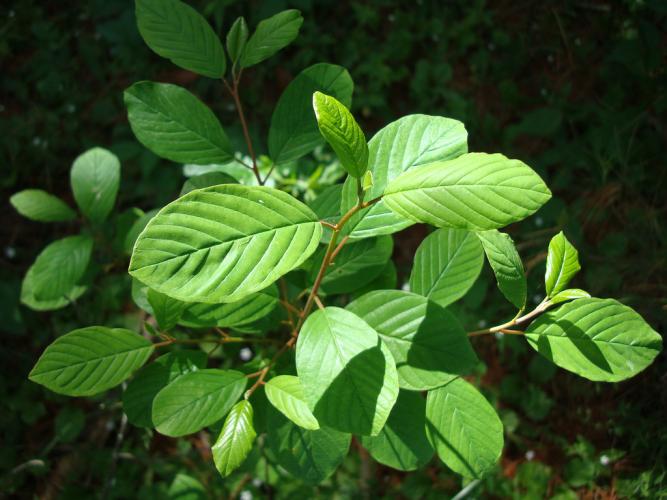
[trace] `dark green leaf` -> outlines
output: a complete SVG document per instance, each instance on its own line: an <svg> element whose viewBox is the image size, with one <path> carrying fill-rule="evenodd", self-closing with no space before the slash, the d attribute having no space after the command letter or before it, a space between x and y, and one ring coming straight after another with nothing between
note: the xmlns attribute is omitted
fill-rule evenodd
<svg viewBox="0 0 667 500"><path fill-rule="evenodd" d="M303 18L298 10L290 9L279 13L271 17L260 22L255 31L247 42L243 51L240 62L241 66L246 68L256 64L270 57L277 52L291 43L297 36L302 23L303 23Z"/></svg>
<svg viewBox="0 0 667 500"><path fill-rule="evenodd" d="M69 207L66 203L59 198L42 190L34 189L28 189L18 192L11 196L9 201L20 214L29 219L42 222L59 222L72 220L76 218L76 212Z"/></svg>
<svg viewBox="0 0 667 500"><path fill-rule="evenodd" d="M227 35L226 41L228 54L231 60L234 64L238 61L245 47L249 35L249 31L244 17L238 17L231 27Z"/></svg>

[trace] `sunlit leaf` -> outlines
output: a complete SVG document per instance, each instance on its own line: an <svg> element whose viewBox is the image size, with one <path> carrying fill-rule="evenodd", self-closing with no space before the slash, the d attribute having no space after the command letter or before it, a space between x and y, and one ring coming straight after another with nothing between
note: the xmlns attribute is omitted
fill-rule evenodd
<svg viewBox="0 0 667 500"><path fill-rule="evenodd" d="M21 215L29 219L42 222L57 222L73 220L76 216L76 212L72 209L61 199L42 190L34 189L28 189L18 192L11 196L9 200L12 205Z"/></svg>

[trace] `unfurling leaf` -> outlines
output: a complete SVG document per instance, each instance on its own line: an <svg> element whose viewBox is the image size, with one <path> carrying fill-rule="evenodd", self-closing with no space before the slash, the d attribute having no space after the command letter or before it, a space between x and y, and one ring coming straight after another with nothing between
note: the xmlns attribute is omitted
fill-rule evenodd
<svg viewBox="0 0 667 500"><path fill-rule="evenodd" d="M553 297L565 289L570 281L581 268L578 259L578 252L574 246L569 242L562 231L553 237L549 244L546 266L545 281L545 285L548 297Z"/></svg>
<svg viewBox="0 0 667 500"><path fill-rule="evenodd" d="M242 400L235 405L231 410L225 421L220 434L216 442L212 447L213 457L217 469L223 477L227 476L240 466L246 458L252 448L252 445L256 436L256 432L253 425L253 409L251 403L246 400Z"/></svg>
<svg viewBox="0 0 667 500"><path fill-rule="evenodd" d="M362 177L368 167L368 146L363 132L350 112L344 105L334 98L320 92L314 92L313 97L313 107L319 129L322 135L336 153L344 169L352 176L356 178Z"/></svg>
<svg viewBox="0 0 667 500"><path fill-rule="evenodd" d="M290 9L279 13L271 17L260 22L256 29L247 42L240 58L240 65L244 68L252 66L270 57L277 52L291 43L297 36L300 28L303 22L303 18L298 10Z"/></svg>
<svg viewBox="0 0 667 500"><path fill-rule="evenodd" d="M249 31L244 17L241 16L237 18L231 27L227 35L226 41L228 54L234 65L237 62L242 54L246 44L249 35Z"/></svg>
<svg viewBox="0 0 667 500"><path fill-rule="evenodd" d="M580 289L566 289L556 294L549 299L549 302L554 305L571 300L575 300L581 298L589 298L592 296L587 292Z"/></svg>

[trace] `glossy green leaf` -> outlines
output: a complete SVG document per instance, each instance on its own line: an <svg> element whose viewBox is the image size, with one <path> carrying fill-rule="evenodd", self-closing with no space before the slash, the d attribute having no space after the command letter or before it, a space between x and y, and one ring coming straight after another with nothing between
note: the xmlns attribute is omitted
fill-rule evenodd
<svg viewBox="0 0 667 500"><path fill-rule="evenodd" d="M278 302L278 287L274 284L261 291L247 296L236 302L224 304L210 304L202 303L188 304L179 321L181 325L198 328L215 327L224 328L246 325L264 317L274 310Z"/></svg>
<svg viewBox="0 0 667 500"><path fill-rule="evenodd" d="M214 171L189 178L184 184L179 195L182 196L196 189L200 189L222 184L238 184L237 180L230 175Z"/></svg>
<svg viewBox="0 0 667 500"><path fill-rule="evenodd" d="M562 231L550 240L546 264L545 284L547 295L550 298L565 290L570 281L581 268L578 258L578 252L574 246L569 242Z"/></svg>
<svg viewBox="0 0 667 500"><path fill-rule="evenodd" d="M375 460L392 468L404 471L410 471L415 470L424 465L433 457L434 450L427 438L425 430L425 422L426 400L422 395L414 392L400 391L397 401L385 425L380 433L375 437L361 436L361 442Z"/></svg>
<svg viewBox="0 0 667 500"><path fill-rule="evenodd" d="M411 292L424 296L444 307L456 301L465 295L477 279L483 266L483 252L481 244L475 234L466 230L443 228L432 233L423 240L416 252L409 282Z"/></svg>
<svg viewBox="0 0 667 500"><path fill-rule="evenodd" d="M509 159L500 154L468 153L453 160L437 162L405 172L387 185L383 201L391 210L408 219L441 227L452 227L479 231L499 228L523 219L532 214L551 198L551 193L542 180L533 170L518 160Z"/></svg>
<svg viewBox="0 0 667 500"><path fill-rule="evenodd" d="M453 159L467 152L467 133L463 124L457 120L441 117L416 114L406 116L389 124L378 132L369 142L369 155L368 168L373 177L373 187L365 192L364 200L367 201L383 195L388 183L409 169L432 162ZM345 233L356 239L394 233L409 226L414 223L392 211L381 201L356 215L346 226ZM345 181L342 212L345 212L357 203L357 189L353 178Z"/></svg>
<svg viewBox="0 0 667 500"><path fill-rule="evenodd" d="M426 407L427 434L439 457L449 468L465 477L480 478L495 466L502 452L504 440L502 423L496 412L483 395L473 385L458 377L446 385L428 392Z"/></svg>
<svg viewBox="0 0 667 500"><path fill-rule="evenodd" d="M313 107L320 132L336 153L344 169L352 176L356 178L362 177L368 166L368 146L363 132L350 112L344 105L334 98L320 92L314 92L313 97Z"/></svg>
<svg viewBox="0 0 667 500"><path fill-rule="evenodd" d="M477 363L477 358L461 325L453 315L435 303L419 295L399 290L377 290L369 293L348 304L347 309L361 318L380 335L383 343L389 348L397 366L400 387L411 390L426 390L443 385L456 376L470 373Z"/></svg>
<svg viewBox="0 0 667 500"><path fill-rule="evenodd" d="M93 222L98 223L104 221L112 210L114 206L120 182L120 162L114 154L104 148L92 148L81 155L74 161L70 173L71 187L77 204L83 215Z"/></svg>
<svg viewBox="0 0 667 500"><path fill-rule="evenodd" d="M225 163L233 158L233 150L228 138L218 120L211 110L195 96L185 89L176 85L143 81L134 84L124 91L124 98L130 124L136 138L146 147L159 156L177 162L204 165L214 163Z"/></svg>
<svg viewBox="0 0 667 500"><path fill-rule="evenodd" d="M148 289L147 294L147 299L152 308L153 314L159 325L160 329L164 331L169 330L175 326L179 321L183 312L189 304L174 299L153 289Z"/></svg>
<svg viewBox="0 0 667 500"><path fill-rule="evenodd" d="M23 304L32 309L38 311L44 311L61 309L72 303L87 291L87 286L83 284L77 284L73 286L59 297L54 299L50 299L46 300L35 297L34 292L35 279L34 266L31 266L28 270L22 282L20 299Z"/></svg>
<svg viewBox="0 0 667 500"><path fill-rule="evenodd" d="M351 435L325 427L315 430L308 430L296 425L275 409L271 409L268 418L267 444L281 466L296 478L308 484L318 484L333 474L347 456L351 441Z"/></svg>
<svg viewBox="0 0 667 500"><path fill-rule="evenodd" d="M11 196L9 200L13 207L23 216L34 221L45 222L56 222L69 221L76 218L76 212L72 209L61 199L42 190L34 189L28 189L18 192Z"/></svg>
<svg viewBox="0 0 667 500"><path fill-rule="evenodd" d="M319 424L307 405L301 384L298 377L289 375L282 375L272 378L265 386L266 396L271 404L288 418L296 424L306 429L313 430L319 429Z"/></svg>
<svg viewBox="0 0 667 500"><path fill-rule="evenodd" d="M552 304L557 304L571 300L574 300L582 298L589 298L592 296L587 292L580 289L566 289L556 294L548 300Z"/></svg>
<svg viewBox="0 0 667 500"><path fill-rule="evenodd" d="M527 281L522 262L514 243L509 235L495 230L491 230L478 233L488 260L494 272L499 289L508 300L518 309L522 309L526 305L527 291Z"/></svg>
<svg viewBox="0 0 667 500"><path fill-rule="evenodd" d="M193 433L221 419L241 396L246 386L247 379L243 373L234 370L202 369L183 375L173 382L158 392L153 401L152 414L153 422L157 430L164 435L176 437Z"/></svg>
<svg viewBox="0 0 667 500"><path fill-rule="evenodd" d="M236 19L229 31L226 38L226 44L228 53L231 60L234 64L238 61L242 54L249 36L249 30L245 18L241 16Z"/></svg>
<svg viewBox="0 0 667 500"><path fill-rule="evenodd" d="M272 160L278 165L295 160L309 153L317 146L324 142L319 130L312 106L312 96L314 92L319 91L332 96L348 107L351 103L353 88L353 82L347 70L341 66L323 63L319 63L305 69L290 83L281 96L272 115L268 138L269 154Z"/></svg>
<svg viewBox="0 0 667 500"><path fill-rule="evenodd" d="M207 359L206 353L202 351L192 350L175 351L161 356L151 363L141 368L129 383L123 394L123 408L128 418L129 422L136 426L143 427L153 427L152 409L153 401L158 392L181 376L205 367Z"/></svg>
<svg viewBox="0 0 667 500"><path fill-rule="evenodd" d="M296 352L296 367L308 404L320 425L330 427L340 431L364 435L377 435L386 421L398 395L398 380L394 360L376 332L357 316L346 310L334 307L328 307L311 314L305 322L298 338Z"/></svg>
<svg viewBox="0 0 667 500"><path fill-rule="evenodd" d="M246 68L256 64L270 57L277 52L288 45L297 37L300 28L303 22L303 18L298 10L293 9L283 11L271 17L260 22L255 31L247 42L243 51L240 61L241 66Z"/></svg>
<svg viewBox="0 0 667 500"><path fill-rule="evenodd" d="M299 266L315 251L322 233L321 225L315 214L306 206L288 194L272 188L235 185L221 185L191 192L166 206L149 223L137 241L129 267L130 274L160 292L182 301L213 303L234 302L265 288L284 274Z"/></svg>
<svg viewBox="0 0 667 500"><path fill-rule="evenodd" d="M327 294L337 294L350 292L366 285L378 277L385 267L392 254L393 248L393 239L389 236L382 236L377 238L368 239L355 243L345 245L339 252L333 262L328 268L321 285L322 291ZM315 255L313 260L319 264L311 272L311 283L315 278L326 249L322 248Z"/></svg>
<svg viewBox="0 0 667 500"><path fill-rule="evenodd" d="M93 326L75 330L56 339L43 353L29 375L30 380L42 385L55 392L71 396L89 396L103 392L119 384L145 363L153 351L153 343L129 330L117 328L113 329L100 326Z"/></svg>
<svg viewBox="0 0 667 500"><path fill-rule="evenodd" d="M159 55L170 60L177 66L196 73L213 78L222 78L225 72L226 66L224 51L220 40L204 17L187 4L177 0L136 0L136 8L137 24L141 35L149 47Z"/></svg>
<svg viewBox="0 0 667 500"><path fill-rule="evenodd" d="M228 476L241 465L251 451L253 443L256 437L256 432L253 425L253 409L251 403L246 400L242 400L235 405L231 410L225 421L221 432L216 442L212 447L213 457L217 469L223 477Z"/></svg>
<svg viewBox="0 0 667 500"><path fill-rule="evenodd" d="M651 364L662 348L662 337L647 324L637 312L613 299L582 298L563 305L552 311L548 311L532 323L526 331L526 338L530 345L545 357L559 366L588 379L596 381L617 382L632 377Z"/></svg>
<svg viewBox="0 0 667 500"><path fill-rule="evenodd" d="M76 286L84 275L90 261L94 241L88 236L78 235L64 238L53 242L43 249L31 267L32 294L39 301L50 301L59 299L64 296Z"/></svg>

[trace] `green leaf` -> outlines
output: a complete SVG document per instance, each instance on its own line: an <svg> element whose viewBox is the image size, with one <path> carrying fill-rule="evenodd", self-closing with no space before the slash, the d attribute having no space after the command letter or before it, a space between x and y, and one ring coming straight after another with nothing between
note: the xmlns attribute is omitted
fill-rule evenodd
<svg viewBox="0 0 667 500"><path fill-rule="evenodd" d="M153 401L152 416L156 430L165 435L175 437L191 434L221 419L241 396L246 386L247 379L243 373L234 370L202 369L181 376L158 392Z"/></svg>
<svg viewBox="0 0 667 500"><path fill-rule="evenodd" d="M153 427L152 407L154 398L163 388L183 375L206 367L207 358L206 353L197 350L185 350L171 352L161 356L151 363L141 368L127 386L122 396L123 408L131 424L141 427Z"/></svg>
<svg viewBox="0 0 667 500"><path fill-rule="evenodd" d="M481 244L475 234L466 230L443 228L432 233L423 240L416 252L409 283L411 291L424 296L444 307L456 301L465 295L477 279L483 266L483 252Z"/></svg>
<svg viewBox="0 0 667 500"><path fill-rule="evenodd" d="M522 262L514 243L509 235L495 230L491 230L478 233L488 260L494 272L499 289L508 300L518 309L522 309L526 305L527 291L527 281Z"/></svg>
<svg viewBox="0 0 667 500"><path fill-rule="evenodd" d="M147 292L147 299L153 311L155 317L161 330L166 331L174 327L179 321L183 312L189 304L174 299L166 295L149 288Z"/></svg>
<svg viewBox="0 0 667 500"><path fill-rule="evenodd" d="M452 227L479 231L499 228L523 219L532 214L551 198L551 193L542 180L533 170L518 160L511 160L500 154L468 153L453 160L435 163L407 171L388 184L383 200L390 209L408 219L441 227Z"/></svg>
<svg viewBox="0 0 667 500"><path fill-rule="evenodd" d="M119 384L145 363L153 351L153 346L151 342L131 331L117 328L113 329L100 326L93 326L75 330L56 339L43 353L29 375L30 380L42 385L55 392L71 396L89 396L103 392Z"/></svg>
<svg viewBox="0 0 667 500"><path fill-rule="evenodd" d="M55 310L63 308L72 303L87 291L87 286L80 284L74 285L61 296L55 299L44 300L36 298L34 294L35 279L34 266L30 266L22 282L20 299L23 304L32 309L38 311Z"/></svg>
<svg viewBox="0 0 667 500"><path fill-rule="evenodd" d="M71 187L77 204L83 215L95 223L103 222L112 210L114 206L120 182L120 162L114 154L104 148L92 148L79 156L73 163L70 174Z"/></svg>
<svg viewBox="0 0 667 500"><path fill-rule="evenodd" d="M296 352L296 368L309 406L320 424L341 431L364 435L377 435L384 425L398 395L398 380L395 364L390 353L380 340L377 333L362 320L351 312L335 307L328 307L311 314L305 322L298 338Z"/></svg>
<svg viewBox="0 0 667 500"><path fill-rule="evenodd" d="M233 407L226 419L221 432L216 442L212 447L213 457L217 469L223 477L226 477L241 465L251 451L253 443L256 437L256 432L253 425L253 409L251 403L246 400L242 400Z"/></svg>
<svg viewBox="0 0 667 500"><path fill-rule="evenodd" d="M306 429L313 430L319 429L319 424L308 407L304 396L302 387L298 377L287 375L281 375L271 379L265 386L266 395L270 403L283 414L296 424Z"/></svg>
<svg viewBox="0 0 667 500"><path fill-rule="evenodd" d="M384 345L388 347L397 366L400 387L411 390L426 390L443 385L456 376L470 373L477 363L477 358L471 346L465 331L453 315L435 303L419 295L399 290L378 290L367 294L348 304L347 309L361 318L378 333Z"/></svg>
<svg viewBox="0 0 667 500"><path fill-rule="evenodd" d="M662 338L632 309L612 299L581 298L542 315L529 326L525 335L528 343L542 355L557 365L588 379L596 381L617 382L634 376L651 364L662 348Z"/></svg>
<svg viewBox="0 0 667 500"><path fill-rule="evenodd" d="M298 10L293 9L283 11L271 17L260 22L245 46L240 61L241 67L246 68L256 64L270 57L280 50L288 45L297 37L300 28L303 22L303 18Z"/></svg>
<svg viewBox="0 0 667 500"><path fill-rule="evenodd" d="M195 478L183 473L177 473L169 488L167 495L167 498L171 500L207 500L209 497L203 484Z"/></svg>
<svg viewBox="0 0 667 500"><path fill-rule="evenodd" d="M427 438L425 431L426 420L425 422L426 401L422 395L414 392L400 391L397 401L385 425L380 433L375 437L361 436L361 442L375 460L385 465L398 470L407 471L415 470L429 462L435 452Z"/></svg>
<svg viewBox="0 0 667 500"><path fill-rule="evenodd" d="M480 478L495 466L501 455L504 440L502 423L496 412L483 395L473 385L458 377L446 385L428 392L426 407L427 434L439 457L451 470L469 478Z"/></svg>
<svg viewBox="0 0 667 500"><path fill-rule="evenodd" d="M222 184L238 184L237 180L230 176L221 172L214 171L189 178L184 184L182 188L179 196L182 196L196 189L200 189Z"/></svg>
<svg viewBox="0 0 667 500"><path fill-rule="evenodd" d="M228 54L234 65L237 62L242 54L249 36L249 30L245 18L241 16L237 18L231 27L227 35L226 41Z"/></svg>
<svg viewBox="0 0 667 500"><path fill-rule="evenodd" d="M225 304L207 304L203 303L189 304L182 315L179 324L190 327L198 328L217 327L222 328L246 325L264 317L274 310L278 302L278 289L274 284L259 292L250 295L236 302Z"/></svg>
<svg viewBox="0 0 667 500"><path fill-rule="evenodd" d="M371 171L366 171L366 172L363 177L362 184L362 189L364 192L367 191L373 187L373 176Z"/></svg>
<svg viewBox="0 0 667 500"><path fill-rule="evenodd" d="M347 107L334 98L320 92L314 92L313 97L313 107L320 132L336 153L344 169L352 176L356 178L362 177L368 167L368 146L363 132L350 112Z"/></svg>
<svg viewBox="0 0 667 500"><path fill-rule="evenodd" d="M158 211L156 208L142 214L131 226L125 237L123 247L125 253L131 255L135 243L139 235L151 219L156 215Z"/></svg>
<svg viewBox="0 0 667 500"><path fill-rule="evenodd" d="M131 275L160 292L183 301L213 303L234 302L265 288L286 273L297 267L315 251L322 233L321 225L315 214L306 206L287 193L267 187L251 187L229 184L193 191L164 207L148 224L136 243L129 268Z"/></svg>
<svg viewBox="0 0 667 500"><path fill-rule="evenodd" d="M388 183L409 169L437 161L453 159L467 152L467 133L463 124L456 120L442 117L423 115L409 115L391 123L379 131L369 142L369 155L368 168L373 177L373 187L365 192L364 200L368 201L383 195ZM413 222L392 212L382 200L351 219L343 231L353 239L357 239L393 233L410 226ZM344 213L357 203L357 186L353 179L347 179L345 183L342 211Z"/></svg>
<svg viewBox="0 0 667 500"><path fill-rule="evenodd" d="M225 163L233 158L233 150L228 138L218 120L211 110L195 96L185 89L176 85L143 81L134 84L124 91L124 99L128 112L128 118L134 134L143 145L159 156L176 162L203 165L215 163Z"/></svg>
<svg viewBox="0 0 667 500"><path fill-rule="evenodd" d="M341 216L340 210L341 200L341 195L343 187L340 183L324 188L320 194L309 205L311 209L315 212L319 219L330 223L335 224ZM325 226L323 229L323 242L328 243L332 234L332 230Z"/></svg>
<svg viewBox="0 0 667 500"><path fill-rule="evenodd" d="M363 240L357 243L345 245L339 252L334 261L328 268L321 285L321 290L327 294L338 294L350 292L366 285L375 279L384 269L393 252L393 239L389 236L383 236L376 238ZM321 247L319 252L315 254L314 261L320 264L326 250ZM319 265L311 271L311 282L314 280L319 269Z"/></svg>
<svg viewBox="0 0 667 500"><path fill-rule="evenodd" d="M281 96L272 115L268 138L269 154L272 160L279 165L295 160L311 152L316 146L321 145L324 141L319 131L312 105L312 96L314 92L319 91L332 96L348 107L351 103L353 84L351 77L345 68L336 65L320 63L305 69L290 83Z"/></svg>
<svg viewBox="0 0 667 500"><path fill-rule="evenodd" d="M56 222L69 221L76 218L76 212L69 207L66 203L59 198L42 190L34 189L29 189L18 192L11 196L9 201L20 214L25 217L32 220L42 222Z"/></svg>
<svg viewBox="0 0 667 500"><path fill-rule="evenodd" d="M549 245L546 266L545 283L547 294L550 298L565 290L569 282L581 268L578 258L578 252L574 246L569 242L562 231L551 239Z"/></svg>
<svg viewBox="0 0 667 500"><path fill-rule="evenodd" d="M553 304L557 304L571 300L574 300L582 298L589 298L592 296L587 292L580 289L566 289L556 294L549 299L549 303Z"/></svg>
<svg viewBox="0 0 667 500"><path fill-rule="evenodd" d="M49 244L38 256L30 269L31 275L32 294L38 301L53 301L61 298L74 288L80 281L89 265L94 241L88 236L78 235L67 237Z"/></svg>
<svg viewBox="0 0 667 500"><path fill-rule="evenodd" d="M296 425L274 409L270 409L268 420L267 444L281 466L296 478L308 484L319 484L333 474L348 454L352 435L324 427L317 430L308 430Z"/></svg>
<svg viewBox="0 0 667 500"><path fill-rule="evenodd" d="M136 8L137 24L141 35L149 47L160 56L169 59L176 65L187 70L216 79L223 77L226 67L224 51L220 40L204 17L187 4L177 0L136 0Z"/></svg>

